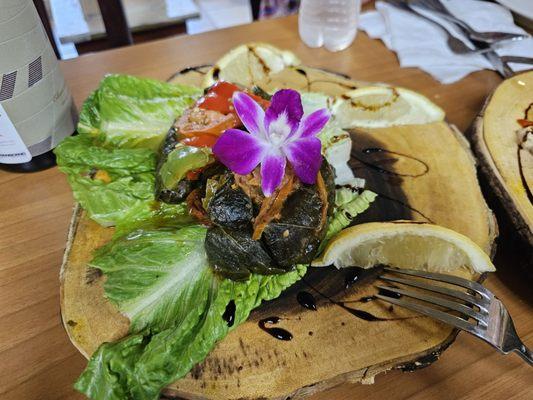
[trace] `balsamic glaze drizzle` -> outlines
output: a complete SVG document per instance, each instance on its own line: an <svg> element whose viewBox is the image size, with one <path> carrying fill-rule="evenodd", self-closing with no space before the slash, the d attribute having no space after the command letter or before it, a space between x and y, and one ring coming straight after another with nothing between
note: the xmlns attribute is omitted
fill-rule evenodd
<svg viewBox="0 0 533 400"><path fill-rule="evenodd" d="M310 310L317 311L316 302L314 296L310 293L306 291L301 291L297 294L296 298L298 302L301 306Z"/></svg>
<svg viewBox="0 0 533 400"><path fill-rule="evenodd" d="M230 300L226 306L226 308L222 316L222 317L226 322L228 327L234 326L233 325L235 320L235 316L236 306L234 300Z"/></svg>
<svg viewBox="0 0 533 400"><path fill-rule="evenodd" d="M521 154L522 144L519 144L517 151L518 167L522 185L525 188L527 196L529 201L533 204L533 194L530 189L527 181L524 174L522 163L522 159Z"/></svg>
<svg viewBox="0 0 533 400"><path fill-rule="evenodd" d="M332 81L325 79L314 80L310 80L308 75L306 71L300 68L293 69L298 73L304 76L306 80L306 90L311 92L311 86L316 83L326 83L330 84L337 85L346 89L351 90L357 89L357 86L337 81ZM340 74L336 74L345 79L351 79L348 77ZM323 70L326 72L332 74L332 72Z"/></svg>
<svg viewBox="0 0 533 400"><path fill-rule="evenodd" d="M359 152L366 154L385 153L395 155L409 159L414 161L422 166L422 171L418 173L408 174L410 173L400 173L393 170L388 169L384 168L375 162L364 160L359 157L357 152L352 151L351 156L364 165L380 173L401 177L405 177L416 178L424 175L428 173L429 169L429 165L425 162L415 157L406 154L385 149L377 147L372 147L363 149ZM388 162L393 162L397 160L397 158L393 158ZM387 160L379 160L382 164Z"/></svg>
<svg viewBox="0 0 533 400"><path fill-rule="evenodd" d="M269 327L266 325L274 325L278 323L282 318L275 316L270 317L266 318L259 321L258 324L261 329L275 338L279 340L288 341L292 340L293 336L290 332L282 328L276 327Z"/></svg>
<svg viewBox="0 0 533 400"><path fill-rule="evenodd" d="M346 305L355 302L368 302L378 298L374 296L367 296L355 301L337 301L323 293L313 286L302 277L302 281L310 288L331 303L350 313L351 315L369 322L384 321L400 320L412 318L413 317L389 318L384 318L376 316L366 311L354 308ZM350 275L352 278L348 280L355 283L359 278L364 269L354 267L349 269L352 270ZM399 295L390 291L380 290L381 294L397 298Z"/></svg>
<svg viewBox="0 0 533 400"><path fill-rule="evenodd" d="M374 190L373 190L377 195L388 200L395 202L403 206L416 213L425 219L430 223L435 224L433 223L436 223L423 213L417 209L404 202L386 195L381 193ZM415 223L416 223L416 221L410 221L408 222Z"/></svg>
<svg viewBox="0 0 533 400"><path fill-rule="evenodd" d="M204 64L206 65L194 66L185 68L179 71L176 75L184 74L192 71L196 72L200 74L204 75L207 73L200 70L206 67L210 67L210 65L208 64Z"/></svg>

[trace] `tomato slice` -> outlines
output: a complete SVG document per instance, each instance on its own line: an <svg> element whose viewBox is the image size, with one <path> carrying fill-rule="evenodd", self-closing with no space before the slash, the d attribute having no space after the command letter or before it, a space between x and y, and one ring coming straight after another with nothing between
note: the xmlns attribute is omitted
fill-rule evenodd
<svg viewBox="0 0 533 400"><path fill-rule="evenodd" d="M240 88L236 85L225 81L218 81L209 89L208 93L197 101L197 106L203 109L218 111L224 114L232 113L236 115L232 102L232 97L235 91L244 91L265 109L270 105L270 102L261 97Z"/></svg>
<svg viewBox="0 0 533 400"><path fill-rule="evenodd" d="M204 134L208 134L218 136L222 134L225 130L236 127L238 122L236 117L232 114L225 115L217 111L209 110L205 110L197 107L193 107L185 111L178 121L176 125L179 134L186 137L198 136Z"/></svg>
<svg viewBox="0 0 533 400"><path fill-rule="evenodd" d="M231 99L234 92L240 90L239 86L223 81L219 81L210 88L207 94L198 100L197 106L204 109L217 111L226 114L232 112L232 104Z"/></svg>
<svg viewBox="0 0 533 400"><path fill-rule="evenodd" d="M186 137L179 142L183 143L185 145L197 147L213 147L217 140L218 140L218 136L216 136L209 134L202 134L198 136Z"/></svg>
<svg viewBox="0 0 533 400"><path fill-rule="evenodd" d="M223 81L219 81L210 88L207 94L198 100L195 106L185 111L176 124L177 131L182 138L181 143L192 146L199 147L212 147L216 142L219 136L228 129L234 128L242 124L233 106L232 99L234 92L242 90L239 86ZM245 92L257 102L265 109L270 105L269 101L262 98L245 90Z"/></svg>

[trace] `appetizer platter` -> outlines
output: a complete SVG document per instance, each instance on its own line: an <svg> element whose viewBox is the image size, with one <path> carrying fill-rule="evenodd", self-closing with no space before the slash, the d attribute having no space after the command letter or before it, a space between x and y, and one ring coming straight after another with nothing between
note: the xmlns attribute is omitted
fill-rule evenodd
<svg viewBox="0 0 533 400"><path fill-rule="evenodd" d="M444 112L424 96L400 87L355 81L341 75L302 65L293 53L255 42L233 49L212 65L187 68L165 82L110 74L84 103L77 135L64 141L56 151L59 168L66 173L78 204L75 208L60 278L62 320L72 342L90 361L74 387L92 399L156 399L160 395L190 399L272 399L299 398L345 381L372 381L375 375L393 368L412 370L432 363L453 341L457 332L441 323L379 301L374 283L382 264L446 272L476 280L493 269L489 258L497 232L495 220L481 193L470 148L461 133L445 121Z"/></svg>
<svg viewBox="0 0 533 400"><path fill-rule="evenodd" d="M474 128L474 148L482 170L512 221L516 230L530 246L533 246L533 96L531 95L533 83L533 71L528 71L514 76L501 83L487 100L485 106L476 120Z"/></svg>

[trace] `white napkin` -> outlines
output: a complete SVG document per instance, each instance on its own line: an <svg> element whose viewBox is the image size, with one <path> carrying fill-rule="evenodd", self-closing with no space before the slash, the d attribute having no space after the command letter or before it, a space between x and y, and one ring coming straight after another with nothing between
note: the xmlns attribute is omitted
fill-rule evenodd
<svg viewBox="0 0 533 400"><path fill-rule="evenodd" d="M476 54L457 55L448 48L447 41L448 35L443 29L431 22L415 14L400 9L381 1L376 1L376 11L362 13L360 20L360 29L364 30L371 38L380 38L388 48L396 52L402 67L418 67L432 75L436 79L444 83L451 83L461 79L472 72L483 69L494 69L484 56ZM527 33L522 29L515 25L511 14L507 9L497 4L478 0L441 0L450 12L468 24L474 29L480 31L497 31L515 33ZM507 55L533 57L533 38L519 41L507 42L498 45L494 50L500 55ZM457 27L442 18L419 10L441 24L446 26L448 31L474 49L472 44ZM511 68L516 71L530 69L532 65L520 64L510 64Z"/></svg>

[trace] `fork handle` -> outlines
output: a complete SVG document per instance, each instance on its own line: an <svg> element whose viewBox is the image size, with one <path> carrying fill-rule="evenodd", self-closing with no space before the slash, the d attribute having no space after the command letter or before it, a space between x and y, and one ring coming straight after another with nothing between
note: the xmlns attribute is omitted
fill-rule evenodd
<svg viewBox="0 0 533 400"><path fill-rule="evenodd" d="M514 351L527 362L528 362L528 364L533 366L533 352L529 349L522 343L521 343L518 348L517 347Z"/></svg>

